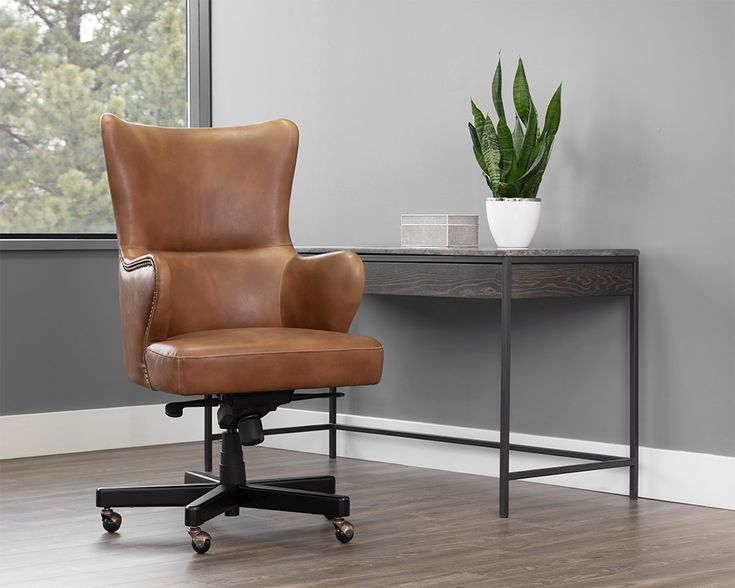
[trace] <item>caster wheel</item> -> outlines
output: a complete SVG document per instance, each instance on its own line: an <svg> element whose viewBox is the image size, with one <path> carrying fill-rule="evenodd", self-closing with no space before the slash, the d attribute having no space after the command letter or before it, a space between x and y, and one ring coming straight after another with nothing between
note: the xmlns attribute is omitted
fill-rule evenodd
<svg viewBox="0 0 735 588"><path fill-rule="evenodd" d="M189 529L189 533L192 539L191 543L193 550L199 554L204 554L210 549L212 537L206 532L196 527Z"/></svg>
<svg viewBox="0 0 735 588"><path fill-rule="evenodd" d="M354 536L354 528L352 524L348 521L338 518L336 518L331 521L335 528L335 534L337 538L340 542L345 544L350 542Z"/></svg>
<svg viewBox="0 0 735 588"><path fill-rule="evenodd" d="M101 513L102 520L102 524L105 530L110 533L114 533L119 530L122 522L122 518L121 515L115 512L110 509L103 509Z"/></svg>
<svg viewBox="0 0 735 588"><path fill-rule="evenodd" d="M119 529L122 524L122 517L117 513L115 511L108 508L103 508L101 513L102 517L102 525L108 533L113 533Z"/></svg>

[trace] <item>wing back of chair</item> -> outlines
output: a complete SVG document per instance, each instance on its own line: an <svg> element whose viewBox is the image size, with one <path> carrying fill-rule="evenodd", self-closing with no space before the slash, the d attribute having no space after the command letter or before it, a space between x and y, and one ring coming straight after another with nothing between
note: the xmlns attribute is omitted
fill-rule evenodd
<svg viewBox="0 0 735 588"><path fill-rule="evenodd" d="M282 120L247 126L216 129L162 128L128 123L111 115L102 115L101 127L111 192L121 248L126 257L139 251L189 251L193 252L247 249L291 244L288 228L288 212L298 144L298 130L293 122Z"/></svg>
<svg viewBox="0 0 735 588"><path fill-rule="evenodd" d="M241 127L214 129L184 129L162 128L128 123L111 115L102 115L101 130L120 249L120 299L127 375L135 382L149 386L143 357L147 345L186 332L255 326L281 326L280 288L286 265L296 254L291 244L288 225L288 211L298 145L298 129L293 122L282 120Z"/></svg>

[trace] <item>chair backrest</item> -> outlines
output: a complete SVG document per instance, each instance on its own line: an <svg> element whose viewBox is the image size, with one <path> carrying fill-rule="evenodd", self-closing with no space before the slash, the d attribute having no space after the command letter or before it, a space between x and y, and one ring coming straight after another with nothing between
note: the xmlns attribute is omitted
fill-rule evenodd
<svg viewBox="0 0 735 588"><path fill-rule="evenodd" d="M144 356L148 344L185 333L214 329L260 326L281 326L280 289L285 266L295 254L289 235L288 214L298 143L298 128L286 119L241 127L210 129L184 129L162 128L128 123L111 115L102 115L101 130L120 249L120 300L127 373L132 380L147 386Z"/></svg>
<svg viewBox="0 0 735 588"><path fill-rule="evenodd" d="M298 145L298 129L293 122L282 120L247 126L212 129L163 128L129 123L106 113L101 120L101 130L120 246L123 253L142 251L207 251L244 249L291 244L288 226L288 211Z"/></svg>

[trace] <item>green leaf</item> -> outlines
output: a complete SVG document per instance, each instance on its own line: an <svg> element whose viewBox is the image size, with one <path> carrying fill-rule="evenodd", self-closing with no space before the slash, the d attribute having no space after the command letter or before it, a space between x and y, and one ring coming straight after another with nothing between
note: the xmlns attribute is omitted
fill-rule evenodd
<svg viewBox="0 0 735 588"><path fill-rule="evenodd" d="M485 161L482 154L481 150L474 148L473 147L473 151L477 162L484 176L488 178L488 172Z"/></svg>
<svg viewBox="0 0 735 588"><path fill-rule="evenodd" d="M522 181L524 177L526 178L520 191L524 197L536 197L544 173L547 167L556 133L559 127L561 111L561 84L552 97L547 108L544 126L540 136L539 142L543 144L543 148L530 168L518 181Z"/></svg>
<svg viewBox="0 0 735 588"><path fill-rule="evenodd" d="M501 62L499 58L492 82L492 97L496 112L500 120L501 119L505 119L504 107L502 97L502 79Z"/></svg>
<svg viewBox="0 0 735 588"><path fill-rule="evenodd" d="M560 84L551 99L547 108L542 135L553 137L556 133L560 124L561 108L561 94L562 86Z"/></svg>
<svg viewBox="0 0 735 588"><path fill-rule="evenodd" d="M532 198L536 197L539 187L549 161L550 156L554 139L553 135L546 137L544 141L545 147L543 157L535 172L526 179L521 189L522 196Z"/></svg>
<svg viewBox="0 0 735 588"><path fill-rule="evenodd" d="M500 149L497 135L493 124L490 118L486 118L483 133L480 137L481 150L486 164L487 174L490 180L494 192L495 186L501 181L500 174Z"/></svg>
<svg viewBox="0 0 735 588"><path fill-rule="evenodd" d="M537 121L537 113L532 104L527 125L526 131L521 149L521 153L508 175L506 179L509 182L515 182L526 172L531 162L536 147L538 126Z"/></svg>
<svg viewBox="0 0 735 588"><path fill-rule="evenodd" d="M546 141L541 141L537 144L539 149L536 149L536 154L533 162L528 168L517 180L517 182L520 182L527 178L537 171L539 171L539 168L542 164L545 158L547 148Z"/></svg>
<svg viewBox="0 0 735 588"><path fill-rule="evenodd" d="M482 152L480 141L475 127L470 123L468 123L473 145L473 150L478 164L483 172L483 174L487 175L487 169L485 161Z"/></svg>
<svg viewBox="0 0 735 588"><path fill-rule="evenodd" d="M473 145L474 148L480 149L480 143L478 134L476 128L471 124L473 123L468 123L468 125Z"/></svg>
<svg viewBox="0 0 735 588"><path fill-rule="evenodd" d="M522 60L519 57L517 69L514 80L513 93L514 102L516 110L521 120L525 122L528 121L532 107L532 102L523 64Z"/></svg>
<svg viewBox="0 0 735 588"><path fill-rule="evenodd" d="M498 197L509 198L514 198L519 196L518 191L518 184L510 184L506 182L500 182L496 185L496 189L494 192Z"/></svg>
<svg viewBox="0 0 735 588"><path fill-rule="evenodd" d="M515 157L512 133L509 128L504 117L500 117L498 122L497 131L500 153L501 157L500 162L500 167L501 179L505 180L507 175L512 167Z"/></svg>
<svg viewBox="0 0 735 588"><path fill-rule="evenodd" d="M485 122L485 117L478 107L476 105L472 99L471 101L471 107L474 120L477 131L478 136L482 136L483 131Z"/></svg>
<svg viewBox="0 0 735 588"><path fill-rule="evenodd" d="M520 157L520 155L524 138L524 132L522 124L520 120L516 114L515 121L515 126L513 132L513 145L515 153L516 158Z"/></svg>
<svg viewBox="0 0 735 588"><path fill-rule="evenodd" d="M543 174L543 171L537 171L536 173L527 179L522 188L520 197L531 198L535 198L537 194Z"/></svg>
<svg viewBox="0 0 735 588"><path fill-rule="evenodd" d="M497 133L500 152L500 170L501 180L505 180L505 178L512 167L515 158L512 134L506 122L503 102L502 97L502 71L501 62L499 58L492 82L492 98L498 118Z"/></svg>

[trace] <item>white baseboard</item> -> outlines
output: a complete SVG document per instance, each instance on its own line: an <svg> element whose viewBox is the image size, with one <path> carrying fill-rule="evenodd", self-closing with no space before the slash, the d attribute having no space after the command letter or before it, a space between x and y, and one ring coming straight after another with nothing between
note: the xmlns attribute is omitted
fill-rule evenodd
<svg viewBox="0 0 735 588"><path fill-rule="evenodd" d="M166 417L162 405L137 406L0 416L0 459L5 459L81 452L99 450L194 441L203 439L203 421L201 410L185 410L183 417L175 419Z"/></svg>
<svg viewBox="0 0 735 588"><path fill-rule="evenodd" d="M0 459L4 459L202 440L203 424L200 410L184 411L184 416L178 419L165 418L162 405L141 406L34 414L0 416ZM641 497L735 510L735 457L641 447L639 491ZM338 456L489 476L498 476L498 452L493 449L356 433L338 432ZM491 440L498 440L498 431L352 415L339 415L339 422L349 425ZM627 494L627 468L621 468L546 477L530 480L540 483L623 494ZM628 450L624 445L514 433L511 438L514 443L624 456ZM327 454L328 437L325 431L315 432L273 436L266 439L265 446L312 453ZM282 408L264 417L264 427L269 428L325 423L328 418L325 412ZM511 469L518 470L580 462L572 459L515 452L511 455Z"/></svg>
<svg viewBox="0 0 735 588"><path fill-rule="evenodd" d="M640 447L639 492L640 497L735 510L735 457ZM339 456L465 473L497 477L499 466L498 450L485 448L358 433L338 432L337 447ZM499 431L353 415L339 415L338 422L346 425L408 431L429 434L498 441ZM621 494L628 493L628 468L618 468L529 479L533 482ZM626 456L628 449L625 445L515 433L510 436L513 443L612 455ZM328 452L328 439L324 431L268 437L264 446L323 454ZM264 426L274 428L323 423L327 420L327 413L282 408L264 417ZM579 460L518 452L511 453L511 470L522 470L583 462Z"/></svg>

